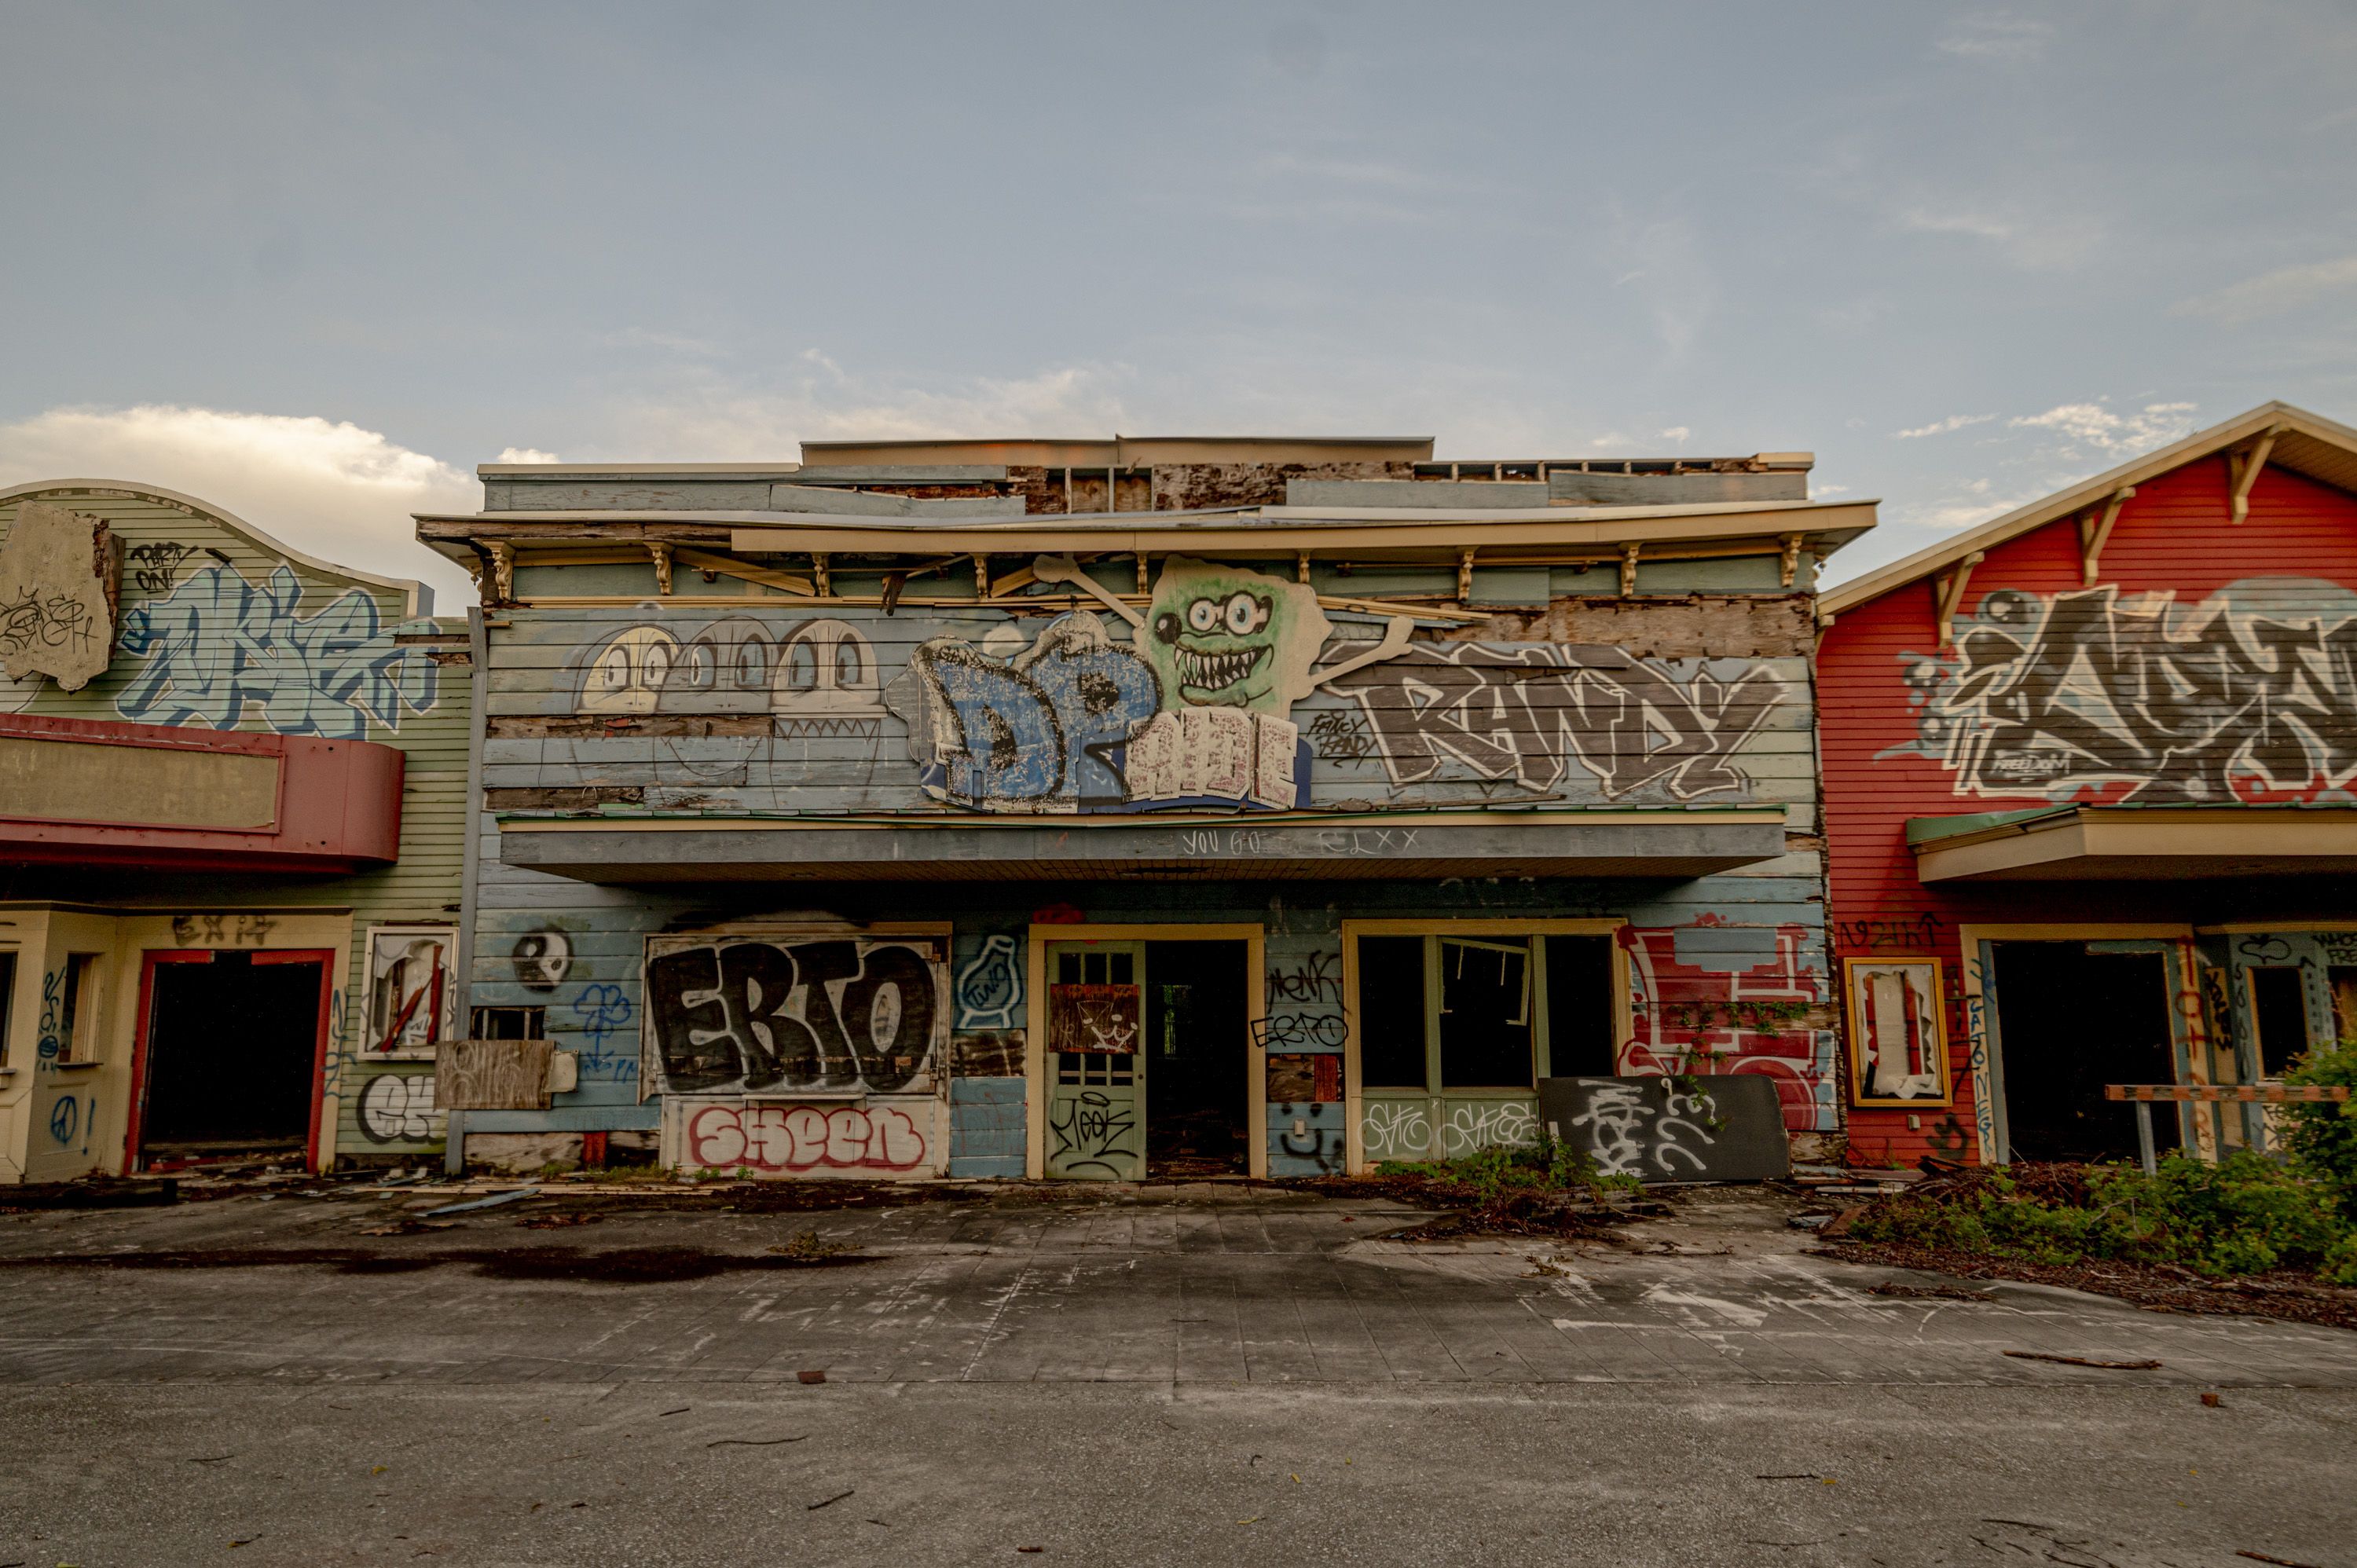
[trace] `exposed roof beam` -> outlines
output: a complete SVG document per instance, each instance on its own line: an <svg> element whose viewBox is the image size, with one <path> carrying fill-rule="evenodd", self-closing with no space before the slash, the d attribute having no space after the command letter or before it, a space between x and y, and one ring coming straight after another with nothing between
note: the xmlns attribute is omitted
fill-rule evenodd
<svg viewBox="0 0 2357 1568"><path fill-rule="evenodd" d="M2108 498L2099 522L2093 511L2083 513L2078 522L2082 549L2083 585L2093 586L2099 577L2101 553L2126 502L2136 494L2135 486L2126 486L2116 490Z"/></svg>
<svg viewBox="0 0 2357 1568"><path fill-rule="evenodd" d="M2279 424L2266 429L2246 452L2228 454L2229 469L2233 483L2231 507L2233 522L2238 525L2245 521L2248 511L2249 497L2279 435L2287 428Z"/></svg>

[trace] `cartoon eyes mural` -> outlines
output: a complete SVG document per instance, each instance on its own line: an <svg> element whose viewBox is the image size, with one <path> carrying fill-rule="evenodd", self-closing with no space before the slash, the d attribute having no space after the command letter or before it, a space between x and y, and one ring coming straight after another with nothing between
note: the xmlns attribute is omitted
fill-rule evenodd
<svg viewBox="0 0 2357 1568"><path fill-rule="evenodd" d="M593 658L582 693L581 710L586 713L649 714L654 711L657 698L668 680L680 646L670 632L651 625L628 628L609 639Z"/></svg>
<svg viewBox="0 0 2357 1568"><path fill-rule="evenodd" d="M1271 600L1238 590L1223 602L1212 597L1197 598L1188 607L1186 625L1195 632L1209 634L1223 627L1232 636L1249 636L1267 624L1274 609ZM1175 642L1179 633L1177 616L1166 613L1157 621L1157 635L1165 643Z"/></svg>

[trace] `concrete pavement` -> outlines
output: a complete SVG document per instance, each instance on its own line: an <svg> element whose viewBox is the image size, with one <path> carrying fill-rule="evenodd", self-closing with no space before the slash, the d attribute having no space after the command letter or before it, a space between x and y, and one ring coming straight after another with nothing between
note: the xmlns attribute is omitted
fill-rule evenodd
<svg viewBox="0 0 2357 1568"><path fill-rule="evenodd" d="M451 1230L371 1238L417 1200L235 1199L169 1209L0 1219L0 1564L196 1562L234 1551L240 1563L954 1563L1031 1557L1171 1563L1281 1556L1374 1562L2248 1563L2237 1549L2312 1564L2352 1563L2348 1499L2357 1480L2357 1335L2286 1323L2163 1315L2072 1293L1997 1284L1986 1301L1873 1294L1874 1284L1956 1285L1812 1257L1771 1194L1706 1192L1608 1244L1372 1240L1407 1217L1394 1206L1229 1187L924 1202L803 1215L626 1213L546 1231L519 1227L517 1208L482 1211ZM808 1268L767 1251L813 1229L870 1260ZM2005 1356L2005 1350L2164 1365L2116 1371ZM583 1283L630 1253L642 1283Z"/></svg>

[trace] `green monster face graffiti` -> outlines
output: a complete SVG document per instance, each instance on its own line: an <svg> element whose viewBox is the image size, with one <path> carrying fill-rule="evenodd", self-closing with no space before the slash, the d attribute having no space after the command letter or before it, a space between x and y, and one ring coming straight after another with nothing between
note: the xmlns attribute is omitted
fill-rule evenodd
<svg viewBox="0 0 2357 1568"><path fill-rule="evenodd" d="M1331 629L1310 587L1261 574L1172 556L1159 577L1138 642L1161 680L1166 697L1194 706L1232 706L1285 715L1293 702L1308 693L1308 675Z"/></svg>

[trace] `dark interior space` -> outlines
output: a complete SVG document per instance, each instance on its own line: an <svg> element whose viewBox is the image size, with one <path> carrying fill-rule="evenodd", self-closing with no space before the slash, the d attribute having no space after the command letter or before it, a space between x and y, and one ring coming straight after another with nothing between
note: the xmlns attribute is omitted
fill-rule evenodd
<svg viewBox="0 0 2357 1568"><path fill-rule="evenodd" d="M1240 1173L1247 1169L1247 945L1242 941L1181 941L1146 943L1146 1026L1142 1055L1146 1064L1148 1171L1156 1175L1209 1175Z"/></svg>
<svg viewBox="0 0 2357 1568"><path fill-rule="evenodd" d="M309 1132L323 967L318 961L254 963L251 953L220 951L208 962L172 962L155 965L141 1132L141 1155L148 1157L192 1156L305 1147Z"/></svg>
<svg viewBox="0 0 2357 1568"><path fill-rule="evenodd" d="M1357 946L1357 973L1360 1018L1361 1083L1370 1088L1426 1088L1426 1005L1425 993L1424 937L1418 936L1360 937Z"/></svg>
<svg viewBox="0 0 2357 1568"><path fill-rule="evenodd" d="M1602 936L1586 937L1556 934L1544 938L1550 1074L1556 1076L1607 1077L1616 1073L1612 987L1612 938Z"/></svg>
<svg viewBox="0 0 2357 1568"><path fill-rule="evenodd" d="M2027 1161L2133 1158L2139 1149L2134 1105L2104 1099L2105 1084L2165 1084L2175 1081L2165 968L2161 954L2090 952L2083 942L2034 941L1995 943L1995 973L2007 1136L2013 1160ZM2180 1144L2174 1106L2157 1106L2152 1119L2157 1147L2165 1152Z"/></svg>
<svg viewBox="0 0 2357 1568"><path fill-rule="evenodd" d="M2295 966L2265 966L2247 969L2251 1004L2255 1025L2262 1078L2278 1079L2309 1047L2300 969Z"/></svg>
<svg viewBox="0 0 2357 1568"><path fill-rule="evenodd" d="M1439 1024L1443 1088L1529 1087L1534 1081L1533 1017L1529 938L1519 936L1443 937L1439 941L1441 1004Z"/></svg>

